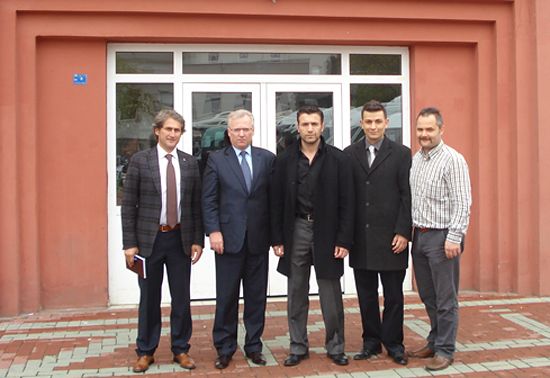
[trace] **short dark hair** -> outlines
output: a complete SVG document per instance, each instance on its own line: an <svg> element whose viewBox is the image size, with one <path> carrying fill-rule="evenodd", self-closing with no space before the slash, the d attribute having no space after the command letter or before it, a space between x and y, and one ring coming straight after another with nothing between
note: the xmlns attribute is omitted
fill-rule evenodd
<svg viewBox="0 0 550 378"><path fill-rule="evenodd" d="M185 122L182 116L177 112L175 110L166 108L159 111L155 117L153 123L153 127L158 129L162 128L164 124L170 117L182 125L182 134L185 130Z"/></svg>
<svg viewBox="0 0 550 378"><path fill-rule="evenodd" d="M421 109L418 114L416 118L417 121L419 117L427 117L431 115L434 115L436 122L437 126L441 128L443 125L443 119L440 110L434 107L426 107L422 109Z"/></svg>
<svg viewBox="0 0 550 378"><path fill-rule="evenodd" d="M377 100L373 99L364 104L364 105L361 112L361 119L363 119L363 113L366 112L374 112L383 111L384 115L384 118L387 119L387 112L385 108L382 103Z"/></svg>
<svg viewBox="0 0 550 378"><path fill-rule="evenodd" d="M302 114L317 114L321 117L320 118L322 124L324 121L324 115L323 113L317 106L313 105L308 105L300 107L297 113L297 121L299 124L299 119Z"/></svg>

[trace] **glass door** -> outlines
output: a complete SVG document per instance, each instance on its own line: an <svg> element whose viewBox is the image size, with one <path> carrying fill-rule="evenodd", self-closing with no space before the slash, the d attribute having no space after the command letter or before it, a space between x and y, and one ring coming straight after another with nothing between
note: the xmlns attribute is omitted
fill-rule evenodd
<svg viewBox="0 0 550 378"><path fill-rule="evenodd" d="M268 145L270 149L280 153L291 144L297 142L298 135L296 126L298 109L305 105L314 105L320 108L324 115L325 129L323 135L326 143L342 148L342 117L341 84L267 84L267 115ZM280 279L276 280L270 279L269 296L287 295L287 279ZM279 258L270 253L270 276L277 274L276 269ZM313 268L310 278L310 294L318 294L318 288ZM347 266L347 259L345 265L345 275L354 276Z"/></svg>
<svg viewBox="0 0 550 378"><path fill-rule="evenodd" d="M239 84L199 83L199 84L183 84L183 115L186 122L186 132L182 138L184 151L191 152L198 161L202 174L209 153L229 145L224 133L227 127L227 117L230 112L237 109L247 109L253 113L255 120L255 131L252 143L257 146L261 146L260 142L262 133L260 109L260 84ZM191 299L198 299L215 298L215 257L206 236L203 254L199 262L192 267L191 284Z"/></svg>

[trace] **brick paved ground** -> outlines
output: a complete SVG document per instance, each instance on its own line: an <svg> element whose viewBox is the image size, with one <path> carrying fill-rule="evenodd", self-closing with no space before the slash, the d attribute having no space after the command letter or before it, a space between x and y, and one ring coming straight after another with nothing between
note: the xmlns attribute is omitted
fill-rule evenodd
<svg viewBox="0 0 550 378"><path fill-rule="evenodd" d="M411 360L406 368L396 365L385 355L366 361L351 361L347 367L338 367L326 358L323 346L324 331L318 301L312 298L309 322L311 357L296 367L287 368L281 365L288 351L288 338L286 320L286 302L278 299L269 303L264 342L264 352L268 360L267 367L252 366L241 352L236 353L230 366L223 371L216 370L213 363L216 354L211 344L211 329L213 321L213 305L193 303L194 330L191 353L197 364L197 369L188 372L171 362L168 337L168 308L164 309L163 337L155 358L156 362L145 375L165 377L179 376L270 377L322 376L327 377L423 377L435 375L442 376L493 377L537 377L550 376L550 297L531 298L507 295L469 293L461 295L460 325L455 363L444 371L431 374L424 369L423 360ZM73 377L136 376L129 368L135 360L134 345L136 335L137 309L111 309L102 309L54 312L50 311L0 321L0 377ZM429 326L429 322L418 296L414 293L406 296L405 333L405 346L412 349L423 345ZM357 299L346 297L346 351L350 357L361 348L361 327ZM242 327L239 331L242 338Z"/></svg>

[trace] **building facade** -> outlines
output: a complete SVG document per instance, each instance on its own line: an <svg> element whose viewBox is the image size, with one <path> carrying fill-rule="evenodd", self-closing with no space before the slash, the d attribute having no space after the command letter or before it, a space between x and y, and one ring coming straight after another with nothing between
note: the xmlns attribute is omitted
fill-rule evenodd
<svg viewBox="0 0 550 378"><path fill-rule="evenodd" d="M376 0L310 1L306 0L168 1L104 1L5 0L0 3L0 117L2 128L1 148L0 217L0 317L47 308L99 306L136 302L136 279L124 269L120 228L120 192L128 159L137 150L149 147L151 117L162 106L171 106L183 114L187 124L180 148L202 160L222 144L226 113L238 107L248 108L256 116L255 144L277 152L296 136L293 123L297 106L310 103L322 107L327 121L326 140L341 149L361 136L358 124L361 104L374 97L386 103L390 117L389 137L417 149L413 129L416 111L431 104L441 108L446 122L445 141L463 153L469 162L474 202L462 265L461 289L550 295L550 278L543 271L550 263L550 179L546 173L549 167L550 117L550 37L550 3L545 0ZM193 298L213 298L214 259L208 248L192 272ZM274 272L275 261L272 256L269 295L285 295L285 280ZM354 293L352 274L345 272L344 292Z"/></svg>

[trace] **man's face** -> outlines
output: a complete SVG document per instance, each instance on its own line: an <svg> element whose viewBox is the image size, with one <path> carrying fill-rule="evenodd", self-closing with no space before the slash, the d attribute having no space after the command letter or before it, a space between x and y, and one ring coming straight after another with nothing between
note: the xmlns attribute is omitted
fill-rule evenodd
<svg viewBox="0 0 550 378"><path fill-rule="evenodd" d="M232 119L229 124L228 131L228 135L232 146L238 149L243 150L247 148L252 143L252 139L254 134L254 129L251 118L244 116L240 118Z"/></svg>
<svg viewBox="0 0 550 378"><path fill-rule="evenodd" d="M183 126L177 121L169 117L164 123L161 128L154 128L154 132L158 139L158 143L165 151L170 152L177 146L181 137L183 130Z"/></svg>
<svg viewBox="0 0 550 378"><path fill-rule="evenodd" d="M443 124L440 128L436 122L436 117L431 114L427 116L419 116L416 123L416 133L418 141L421 147L424 151L428 151L437 146L441 142L443 131Z"/></svg>
<svg viewBox="0 0 550 378"><path fill-rule="evenodd" d="M380 111L372 112L364 111L362 114L361 126L369 143L374 144L381 140L384 136L386 128L388 127L389 121L388 119L384 117L384 113L381 109Z"/></svg>
<svg viewBox="0 0 550 378"><path fill-rule="evenodd" d="M297 127L302 143L309 144L315 144L319 141L324 129L324 125L319 114L308 114L304 113L299 116L298 122L298 127Z"/></svg>

